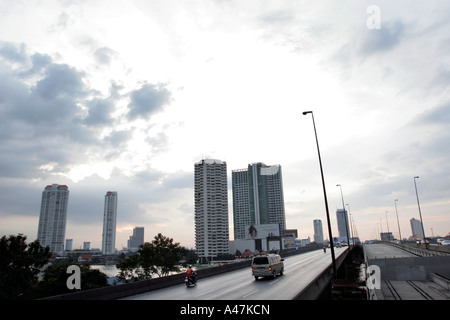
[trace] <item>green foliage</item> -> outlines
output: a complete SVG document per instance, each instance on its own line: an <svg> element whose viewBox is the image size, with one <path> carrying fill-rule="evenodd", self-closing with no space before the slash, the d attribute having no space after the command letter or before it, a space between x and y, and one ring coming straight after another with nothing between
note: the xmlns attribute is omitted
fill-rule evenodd
<svg viewBox="0 0 450 320"><path fill-rule="evenodd" d="M171 272L178 272L180 271L178 266L180 261L187 252L187 250L178 243L174 243L172 238L166 237L159 233L152 242L147 242L140 246L138 252L134 255L120 262L117 266L121 271L120 272L119 277L128 281L140 279L148 279L152 278L152 274L157 274L159 277L168 275Z"/></svg>
<svg viewBox="0 0 450 320"><path fill-rule="evenodd" d="M198 256L195 250L191 249L188 249L185 256L185 261L183 265L185 266L189 265L196 264L198 260Z"/></svg>
<svg viewBox="0 0 450 320"><path fill-rule="evenodd" d="M29 244L26 243L26 236L19 234L16 236L11 234L9 237L3 236L0 240L0 300L11 299L25 299L36 286L38 282L38 274L43 266L47 264L51 255L49 247L42 247L37 239Z"/></svg>

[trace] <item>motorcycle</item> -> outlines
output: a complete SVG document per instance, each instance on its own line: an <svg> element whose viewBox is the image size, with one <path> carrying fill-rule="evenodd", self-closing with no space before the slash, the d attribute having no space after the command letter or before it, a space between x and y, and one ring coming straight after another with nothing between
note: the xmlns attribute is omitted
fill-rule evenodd
<svg viewBox="0 0 450 320"><path fill-rule="evenodd" d="M185 281L186 287L195 286L196 286L197 278L195 272L191 277L187 276L185 277Z"/></svg>

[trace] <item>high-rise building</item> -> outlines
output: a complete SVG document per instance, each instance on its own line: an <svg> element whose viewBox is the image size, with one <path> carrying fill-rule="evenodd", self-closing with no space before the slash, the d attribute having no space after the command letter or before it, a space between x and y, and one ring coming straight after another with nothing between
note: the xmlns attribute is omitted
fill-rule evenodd
<svg viewBox="0 0 450 320"><path fill-rule="evenodd" d="M103 254L113 254L115 251L116 226L117 210L117 192L113 191L108 191L105 196L104 209L103 229L102 240L102 250Z"/></svg>
<svg viewBox="0 0 450 320"><path fill-rule="evenodd" d="M127 242L127 246L130 251L138 251L140 246L144 244L144 227L135 227L133 230L133 235L130 236L128 241Z"/></svg>
<svg viewBox="0 0 450 320"><path fill-rule="evenodd" d="M425 238L424 237L423 232L422 225L421 221L414 218L413 217L410 221L412 234L413 237L418 237L421 239Z"/></svg>
<svg viewBox="0 0 450 320"><path fill-rule="evenodd" d="M324 243L323 231L322 222L320 219L315 219L317 220L313 220L314 234L314 242L320 244Z"/></svg>
<svg viewBox="0 0 450 320"><path fill-rule="evenodd" d="M40 214L37 238L42 246L49 246L51 252L62 256L64 249L64 244L66 228L67 211L69 192L68 187L65 185L52 184L46 186L42 194Z"/></svg>
<svg viewBox="0 0 450 320"><path fill-rule="evenodd" d="M270 224L279 224L282 232L286 227L284 201L281 166L277 165L268 166L263 163L254 163L248 165L247 169L232 170L232 177L233 210L234 226L234 240L245 239L246 229L249 225Z"/></svg>
<svg viewBox="0 0 450 320"><path fill-rule="evenodd" d="M349 241L350 239L350 230L348 220L348 215L346 210L342 209L337 209L336 213L339 237L341 237L345 238L346 243L348 238Z"/></svg>
<svg viewBox="0 0 450 320"><path fill-rule="evenodd" d="M73 247L73 239L66 239L65 251L72 251Z"/></svg>
<svg viewBox="0 0 450 320"><path fill-rule="evenodd" d="M229 239L228 206L227 179L227 169L226 162L213 159L204 159L194 164L194 175L195 225L195 243L197 253L202 263L209 262L219 255L228 253Z"/></svg>

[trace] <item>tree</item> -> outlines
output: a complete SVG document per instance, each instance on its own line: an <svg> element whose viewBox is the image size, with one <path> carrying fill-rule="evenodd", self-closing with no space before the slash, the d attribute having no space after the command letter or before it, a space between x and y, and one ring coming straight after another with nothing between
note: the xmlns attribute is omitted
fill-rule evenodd
<svg viewBox="0 0 450 320"><path fill-rule="evenodd" d="M26 236L19 234L16 236L11 234L9 237L3 236L0 240L0 300L11 299L25 299L31 291L35 288L38 282L38 274L43 266L47 264L51 255L49 247L42 247L37 239L29 244L26 243Z"/></svg>
<svg viewBox="0 0 450 320"><path fill-rule="evenodd" d="M193 264L196 264L198 260L198 256L195 250L191 249L188 249L184 258L185 259L185 263L183 265L185 266Z"/></svg>
<svg viewBox="0 0 450 320"><path fill-rule="evenodd" d="M179 272L180 270L178 265L183 256L187 253L187 250L178 243L174 243L172 238L166 237L159 233L152 242L147 242L140 246L138 252L134 255L120 262L117 266L121 271L119 277L126 280L135 279L148 279L152 278L152 274L157 274L159 277L168 275L171 272Z"/></svg>

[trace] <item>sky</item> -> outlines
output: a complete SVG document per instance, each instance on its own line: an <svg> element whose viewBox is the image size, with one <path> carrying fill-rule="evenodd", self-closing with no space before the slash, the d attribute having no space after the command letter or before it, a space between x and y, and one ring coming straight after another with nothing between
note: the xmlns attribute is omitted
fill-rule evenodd
<svg viewBox="0 0 450 320"><path fill-rule="evenodd" d="M446 1L380 1L192 0L188 1L164 0L0 0L0 235L24 233L30 241L36 240L42 192L47 184L66 184L70 189L66 233L76 249L89 240L92 248L101 248L104 197L107 191L118 191L118 203L116 247L122 249L135 226L144 226L146 242L160 232L187 247L194 247L194 163L207 158L226 160L228 172L230 236L233 240L231 171L255 162L282 166L287 228L298 230L299 238L313 238L313 219L321 219L327 236L325 207L317 151L311 115L302 116L303 111L313 111L320 147L333 235L337 235L336 209L342 208L340 186L358 236L363 240L374 239L379 231L391 231L398 238L395 198L402 237L411 236L410 218L420 219L414 184L415 175L426 236L444 236L450 232L450 147L450 3Z"/></svg>

